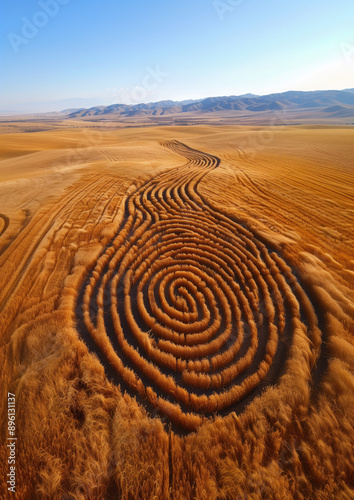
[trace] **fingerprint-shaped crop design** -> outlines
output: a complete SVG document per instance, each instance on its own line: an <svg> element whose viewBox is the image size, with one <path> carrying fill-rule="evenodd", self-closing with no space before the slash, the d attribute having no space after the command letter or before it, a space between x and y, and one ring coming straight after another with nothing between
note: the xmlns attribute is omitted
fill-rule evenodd
<svg viewBox="0 0 354 500"><path fill-rule="evenodd" d="M84 319L84 339L88 338L104 363L114 368L117 378L130 393L165 415L174 424L187 430L194 430L207 418L216 413L227 414L248 396L253 394L277 372L275 366L281 362L296 331L316 330L316 317L310 301L290 268L278 254L269 250L263 241L224 211L214 209L198 191L198 183L209 171L218 167L219 158L192 149L176 141L167 141L162 144L188 159L187 164L159 175L134 192L126 201L126 215L118 233L99 258L82 291L80 301Z"/></svg>

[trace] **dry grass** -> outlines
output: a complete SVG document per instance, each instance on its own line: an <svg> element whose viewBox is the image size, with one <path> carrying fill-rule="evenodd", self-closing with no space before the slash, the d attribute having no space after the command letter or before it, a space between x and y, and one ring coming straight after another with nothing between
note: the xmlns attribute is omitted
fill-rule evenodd
<svg viewBox="0 0 354 500"><path fill-rule="evenodd" d="M1 339L2 435L6 437L7 391L16 394L17 492L18 498L231 499L248 498L349 499L353 497L354 352L353 333L354 311L353 210L352 129L293 127L271 131L271 139L264 145L264 129L205 126L110 130L96 132L82 129L0 135L0 193ZM3 441L1 449L1 496L6 498L7 451Z"/></svg>

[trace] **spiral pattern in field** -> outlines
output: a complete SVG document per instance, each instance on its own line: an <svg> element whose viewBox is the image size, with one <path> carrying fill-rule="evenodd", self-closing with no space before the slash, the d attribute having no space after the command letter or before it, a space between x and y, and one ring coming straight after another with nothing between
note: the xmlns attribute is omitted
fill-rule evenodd
<svg viewBox="0 0 354 500"><path fill-rule="evenodd" d="M219 158L191 149L175 140L162 143L188 159L187 164L159 175L134 192L126 202L126 216L116 237L102 254L83 289L82 296L85 331L99 349L101 358L113 367L132 395L136 395L167 416L170 421L187 430L194 430L209 416L215 413L231 411L237 403L256 390L266 379L282 343L290 342L295 329L316 328L316 318L311 303L287 264L277 253L269 251L265 243L224 211L213 208L199 193L198 184L204 175L219 165Z"/></svg>

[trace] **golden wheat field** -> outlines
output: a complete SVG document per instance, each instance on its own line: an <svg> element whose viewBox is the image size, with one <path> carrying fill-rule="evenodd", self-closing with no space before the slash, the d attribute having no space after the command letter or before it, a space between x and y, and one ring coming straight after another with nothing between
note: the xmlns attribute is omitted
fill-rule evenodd
<svg viewBox="0 0 354 500"><path fill-rule="evenodd" d="M7 477L8 392L16 396L16 496L21 499L277 499L352 499L354 495L354 255L354 203L354 127L315 126L243 127L230 126L144 127L115 128L110 124L70 123L50 129L27 131L23 124L0 127L0 255L1 277L0 302L1 328L1 478ZM2 480L0 496L7 499L7 484Z"/></svg>

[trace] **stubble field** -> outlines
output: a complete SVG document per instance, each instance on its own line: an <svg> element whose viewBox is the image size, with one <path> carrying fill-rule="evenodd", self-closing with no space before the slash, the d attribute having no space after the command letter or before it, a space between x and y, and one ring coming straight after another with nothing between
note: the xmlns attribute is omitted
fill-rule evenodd
<svg viewBox="0 0 354 500"><path fill-rule="evenodd" d="M26 133L23 124L0 129L0 211L1 419L2 424L1 475L7 475L7 392L16 394L16 481L18 498L231 499L248 498L353 499L354 355L354 291L353 224L354 214L353 127L245 127L217 126L117 128L89 123ZM3 480L1 496L5 498L7 486Z"/></svg>

